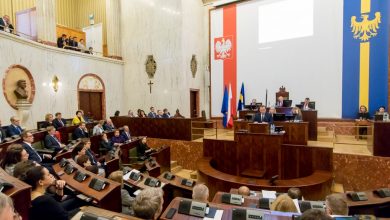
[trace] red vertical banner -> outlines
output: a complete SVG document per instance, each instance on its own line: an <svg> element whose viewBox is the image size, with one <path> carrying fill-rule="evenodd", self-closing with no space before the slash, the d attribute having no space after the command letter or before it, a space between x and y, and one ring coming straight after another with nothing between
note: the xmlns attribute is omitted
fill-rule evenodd
<svg viewBox="0 0 390 220"><path fill-rule="evenodd" d="M223 8L223 36L227 36L227 37L231 42L231 46L230 53L227 59L223 59L223 67L224 71L223 74L224 86L229 86L231 83L232 97L231 110L231 114L235 116L237 115L235 105L236 107L237 101L236 97L237 91L237 58L236 54L237 50L236 44L237 45L236 41L237 37L236 32L236 4L232 4Z"/></svg>

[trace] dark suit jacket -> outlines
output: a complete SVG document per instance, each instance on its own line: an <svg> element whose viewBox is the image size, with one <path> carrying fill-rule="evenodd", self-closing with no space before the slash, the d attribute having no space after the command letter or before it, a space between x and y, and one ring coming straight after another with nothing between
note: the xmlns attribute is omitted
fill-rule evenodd
<svg viewBox="0 0 390 220"><path fill-rule="evenodd" d="M0 30L3 31L4 31L5 27L4 28L5 24L3 18L0 18ZM11 31L12 33L14 29L14 28L12 24L9 24L8 27Z"/></svg>
<svg viewBox="0 0 390 220"><path fill-rule="evenodd" d="M15 135L21 135L21 134L23 130L20 126L15 126L11 124L11 125L8 126L7 131L7 136L10 137L14 136Z"/></svg>
<svg viewBox="0 0 390 220"><path fill-rule="evenodd" d="M357 117L358 119L363 118L361 119L366 119L366 120L370 118L369 115L369 113L367 112L365 113L358 113Z"/></svg>
<svg viewBox="0 0 390 220"><path fill-rule="evenodd" d="M105 123L103 126L103 129L106 131L112 131L116 128L112 126Z"/></svg>
<svg viewBox="0 0 390 220"><path fill-rule="evenodd" d="M254 119L255 123L256 122L262 123L261 122L273 123L273 121L272 117L269 113L265 113L262 121L261 119L261 115L260 113L256 113Z"/></svg>
<svg viewBox="0 0 390 220"><path fill-rule="evenodd" d="M148 144L139 143L141 144L137 145L137 154L140 158L140 156L144 156L145 155L145 151L149 149L151 149L146 145Z"/></svg>
<svg viewBox="0 0 390 220"><path fill-rule="evenodd" d="M90 149L88 149L87 151L86 149L86 154L89 158L91 162L92 165L96 165L98 161L98 160L95 156L94 152Z"/></svg>
<svg viewBox="0 0 390 220"><path fill-rule="evenodd" d="M53 126L57 129L61 127L64 127L66 125L66 121L63 119L61 119L61 120L63 124L61 124L60 119L59 121L56 117L53 121Z"/></svg>
<svg viewBox="0 0 390 220"><path fill-rule="evenodd" d="M29 158L27 159L34 161L38 163L41 163L42 161L43 155L39 155L38 152L27 144L23 142L22 145L25 150L26 150L29 155Z"/></svg>
<svg viewBox="0 0 390 220"><path fill-rule="evenodd" d="M123 137L125 141L129 140L131 138L130 133L128 137L125 132L122 132L121 136Z"/></svg>
<svg viewBox="0 0 390 220"><path fill-rule="evenodd" d="M106 142L102 140L100 143L100 147L99 150L102 151L109 151L113 150L113 145L111 141L109 139L108 142Z"/></svg>
<svg viewBox="0 0 390 220"><path fill-rule="evenodd" d="M59 141L56 141L54 137L48 134L48 135L45 136L44 143L46 148L55 150L56 151L62 150L61 149L61 147Z"/></svg>
<svg viewBox="0 0 390 220"><path fill-rule="evenodd" d="M0 127L0 132L1 138L0 139L0 143L4 142L4 140L7 136L5 130Z"/></svg>
<svg viewBox="0 0 390 220"><path fill-rule="evenodd" d="M57 44L58 48L63 48L65 45L65 40L62 39L62 37L59 37L57 40Z"/></svg>
<svg viewBox="0 0 390 220"><path fill-rule="evenodd" d="M170 115L166 114L164 114L163 113L162 118L170 118Z"/></svg>
<svg viewBox="0 0 390 220"><path fill-rule="evenodd" d="M157 114L153 112L149 112L147 116L149 118L156 118L157 116Z"/></svg>
<svg viewBox="0 0 390 220"><path fill-rule="evenodd" d="M40 128L46 128L50 126L54 126L54 124L46 121L44 122L40 125Z"/></svg>
<svg viewBox="0 0 390 220"><path fill-rule="evenodd" d="M75 140L79 138L85 138L89 137L88 133L84 131L79 127L77 127L74 131L72 137Z"/></svg>

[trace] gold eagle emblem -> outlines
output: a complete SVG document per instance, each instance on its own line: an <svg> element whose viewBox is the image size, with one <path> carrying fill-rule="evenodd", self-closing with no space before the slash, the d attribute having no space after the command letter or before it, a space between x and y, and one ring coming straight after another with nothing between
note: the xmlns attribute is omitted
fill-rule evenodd
<svg viewBox="0 0 390 220"><path fill-rule="evenodd" d="M381 22L381 15L380 11L375 13L375 18L371 20L368 19L370 15L366 14L361 14L362 21L358 22L357 20L356 22L356 16L352 16L351 19L351 26L353 34L354 39L359 39L364 42L364 41L368 41L371 37L375 37L377 34L377 29L379 29L379 25Z"/></svg>

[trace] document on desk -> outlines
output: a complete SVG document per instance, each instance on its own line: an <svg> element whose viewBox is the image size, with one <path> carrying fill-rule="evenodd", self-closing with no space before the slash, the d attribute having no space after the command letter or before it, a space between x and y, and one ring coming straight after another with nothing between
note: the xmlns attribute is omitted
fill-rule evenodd
<svg viewBox="0 0 390 220"><path fill-rule="evenodd" d="M262 190L262 198L276 199L276 191L274 191Z"/></svg>
<svg viewBox="0 0 390 220"><path fill-rule="evenodd" d="M215 210L215 214L213 215L211 214L212 212L211 208L210 211L208 215L206 215L210 217L205 217L202 219L207 220L221 220L223 215L223 210Z"/></svg>

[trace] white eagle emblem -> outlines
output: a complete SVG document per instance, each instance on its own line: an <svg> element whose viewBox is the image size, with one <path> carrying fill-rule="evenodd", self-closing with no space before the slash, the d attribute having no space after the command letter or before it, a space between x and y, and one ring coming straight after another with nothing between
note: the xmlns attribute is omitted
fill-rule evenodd
<svg viewBox="0 0 390 220"><path fill-rule="evenodd" d="M218 59L224 59L229 58L231 57L232 43L230 39L228 39L222 38L221 40L217 40L215 43L215 58Z"/></svg>
<svg viewBox="0 0 390 220"><path fill-rule="evenodd" d="M356 16L352 16L351 19L351 26L353 34L354 39L359 39L364 42L364 41L368 41L371 37L375 37L377 34L377 29L379 29L379 25L381 22L381 15L380 11L375 13L375 18L372 20L368 20L369 15L365 14L361 15L362 20L361 22L357 22L356 20Z"/></svg>

